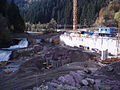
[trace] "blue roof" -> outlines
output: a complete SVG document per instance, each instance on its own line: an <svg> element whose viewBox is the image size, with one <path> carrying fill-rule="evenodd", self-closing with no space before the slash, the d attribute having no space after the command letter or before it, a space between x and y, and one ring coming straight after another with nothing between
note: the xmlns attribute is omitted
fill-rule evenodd
<svg viewBox="0 0 120 90"><path fill-rule="evenodd" d="M97 29L116 29L118 28L112 27L100 27Z"/></svg>

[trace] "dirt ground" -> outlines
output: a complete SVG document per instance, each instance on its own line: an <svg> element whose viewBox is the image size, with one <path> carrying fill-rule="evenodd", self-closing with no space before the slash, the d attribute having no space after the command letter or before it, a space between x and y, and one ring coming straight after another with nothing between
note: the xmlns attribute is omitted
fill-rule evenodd
<svg viewBox="0 0 120 90"><path fill-rule="evenodd" d="M0 90L25 90L29 88L33 88L33 87L41 85L43 83L59 77L59 76L64 75L70 72L70 71L81 70L87 68L91 70L91 71L95 71L101 67L99 64L94 62L95 61L90 61L93 57L97 57L95 53L86 52L81 48L74 47L74 48L59 45L58 42L59 40L55 38L53 39L52 37L55 36L59 37L58 36L62 33L55 33L53 34L44 35L32 36L28 35L30 44L28 48L14 51L11 61L14 63L15 62L20 62L20 66L18 70L10 74L4 74L4 72L1 72L0 75ZM36 43L36 39L39 40L37 39L41 40L39 42L37 41ZM52 41L51 42L51 37L52 39ZM45 63L47 64L44 64Z"/></svg>
<svg viewBox="0 0 120 90"><path fill-rule="evenodd" d="M12 76L7 79L7 78L0 81L0 90L14 90L12 89L20 90L22 89L23 90L27 88L30 88L37 85L41 85L44 81L48 81L58 77L62 75L66 74L70 71L79 70L86 68L88 68L93 71L101 67L93 62L76 62L74 63L68 64L51 71L42 73L38 72L39 73L33 73L32 71L30 72L23 72L24 74L20 74L23 73L21 72ZM37 82L36 80L37 78Z"/></svg>

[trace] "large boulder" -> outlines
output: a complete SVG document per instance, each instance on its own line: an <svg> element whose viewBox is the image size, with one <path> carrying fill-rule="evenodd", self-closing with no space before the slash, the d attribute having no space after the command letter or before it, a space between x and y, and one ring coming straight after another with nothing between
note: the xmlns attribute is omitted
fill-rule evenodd
<svg viewBox="0 0 120 90"><path fill-rule="evenodd" d="M69 75L68 73L67 75L60 77L58 80L66 84L73 86L75 86L75 81L73 77L74 76Z"/></svg>

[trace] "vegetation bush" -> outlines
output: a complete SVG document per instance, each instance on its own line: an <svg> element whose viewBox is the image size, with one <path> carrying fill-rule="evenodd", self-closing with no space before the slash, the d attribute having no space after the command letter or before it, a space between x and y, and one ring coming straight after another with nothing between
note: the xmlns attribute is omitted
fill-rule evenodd
<svg viewBox="0 0 120 90"><path fill-rule="evenodd" d="M48 22L46 26L47 30L47 31L52 32L56 31L57 26L57 22L52 18L50 22L49 23Z"/></svg>
<svg viewBox="0 0 120 90"><path fill-rule="evenodd" d="M44 34L56 32L57 28L57 22L52 18L49 23L45 24L37 23L39 24L32 24L28 22L27 24L26 22L26 26L28 31L39 32L43 32Z"/></svg>
<svg viewBox="0 0 120 90"><path fill-rule="evenodd" d="M117 22L118 21L120 20L120 12L116 12L114 18Z"/></svg>

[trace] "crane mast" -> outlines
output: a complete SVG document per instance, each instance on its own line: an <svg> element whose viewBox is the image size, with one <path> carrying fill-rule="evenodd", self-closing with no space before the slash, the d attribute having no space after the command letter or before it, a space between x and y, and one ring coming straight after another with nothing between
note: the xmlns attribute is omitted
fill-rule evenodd
<svg viewBox="0 0 120 90"><path fill-rule="evenodd" d="M78 18L78 0L73 0L73 29L74 31L77 30Z"/></svg>

